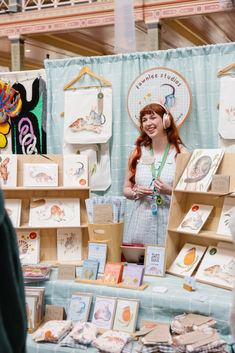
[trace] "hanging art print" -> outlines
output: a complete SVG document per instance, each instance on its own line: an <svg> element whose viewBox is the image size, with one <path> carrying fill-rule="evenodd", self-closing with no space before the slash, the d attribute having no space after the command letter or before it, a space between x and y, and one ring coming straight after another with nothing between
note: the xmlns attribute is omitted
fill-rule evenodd
<svg viewBox="0 0 235 353"><path fill-rule="evenodd" d="M64 127L64 139L65 143L77 144L106 143L112 135L112 87L102 87L102 89L97 87L97 88L70 90L65 91Z"/></svg>
<svg viewBox="0 0 235 353"><path fill-rule="evenodd" d="M170 111L176 124L179 128L187 119L191 109L192 99L191 89L185 79L177 72L167 68L160 67L156 67L143 72L133 81L129 89L127 99L127 107L128 113L133 123L139 128L140 125L139 120L139 112L145 105L158 102L165 106L168 111Z"/></svg>
<svg viewBox="0 0 235 353"><path fill-rule="evenodd" d="M219 133L223 139L234 139L235 133L235 110L234 95L233 93L235 89L235 78L233 77L222 77L220 80L220 92L219 115L219 122L218 129Z"/></svg>
<svg viewBox="0 0 235 353"><path fill-rule="evenodd" d="M4 124L10 124L10 130L5 137L7 140L7 144L4 149L4 153L23 154L36 154L47 153L46 138L47 101L46 74L44 69L34 70L14 72L7 72L1 73L1 79L10 83L11 87L19 94L22 105L17 116L11 119L11 123L7 122ZM9 126L5 125L3 131L0 123L0 140L3 139L3 134L7 134L7 130L9 130ZM1 149L4 146L0 146Z"/></svg>
<svg viewBox="0 0 235 353"><path fill-rule="evenodd" d="M46 84L43 78L41 76L31 80L31 86L32 94L31 99L28 99L27 94L27 89L24 84L24 82L20 83L15 83L13 86L20 94L22 101L22 108L20 113L18 119L12 120L12 152L15 154L39 154L46 153L46 118L47 114L46 109L46 103L47 97Z"/></svg>
<svg viewBox="0 0 235 353"><path fill-rule="evenodd" d="M8 145L8 140L6 135L8 135L11 129L10 118L17 118L20 113L22 106L22 101L19 92L15 90L11 87L9 83L4 82L0 81L0 148L4 148Z"/></svg>

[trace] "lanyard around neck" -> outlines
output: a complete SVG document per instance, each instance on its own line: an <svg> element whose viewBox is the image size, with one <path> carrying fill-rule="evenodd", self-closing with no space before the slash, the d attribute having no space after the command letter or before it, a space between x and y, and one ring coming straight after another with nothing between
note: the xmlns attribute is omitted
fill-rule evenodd
<svg viewBox="0 0 235 353"><path fill-rule="evenodd" d="M170 147L170 143L168 141L168 143L165 150L160 166L158 170L157 177L157 178L160 177L162 170L165 164ZM152 176L154 180L155 178L155 164L154 161L151 165ZM150 145L150 154L153 158L154 156L152 145Z"/></svg>

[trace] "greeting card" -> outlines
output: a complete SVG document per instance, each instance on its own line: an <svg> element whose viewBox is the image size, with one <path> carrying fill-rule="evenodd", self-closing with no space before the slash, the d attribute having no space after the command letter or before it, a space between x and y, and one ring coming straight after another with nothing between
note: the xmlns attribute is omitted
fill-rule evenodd
<svg viewBox="0 0 235 353"><path fill-rule="evenodd" d="M1 186L3 189L9 187L16 187L17 183L17 155L12 154L10 155L0 155L0 178Z"/></svg>
<svg viewBox="0 0 235 353"><path fill-rule="evenodd" d="M117 304L115 317L114 319L113 330L116 330L123 331L131 333L135 332L137 318L138 314L139 306L139 300L123 299L118 299Z"/></svg>
<svg viewBox="0 0 235 353"><path fill-rule="evenodd" d="M176 187L176 190L199 191L207 191L211 182L212 178L216 171L222 159L224 153L224 149L195 149Z"/></svg>
<svg viewBox="0 0 235 353"><path fill-rule="evenodd" d="M169 273L184 277L186 275L191 275L202 257L206 250L206 247L188 243L186 243L180 251L178 255L170 267L167 271Z"/></svg>
<svg viewBox="0 0 235 353"><path fill-rule="evenodd" d="M80 261L82 258L82 232L80 228L67 228L65 229L57 229L57 258L58 262L69 262Z"/></svg>
<svg viewBox="0 0 235 353"><path fill-rule="evenodd" d="M103 283L109 283L116 284L122 281L122 277L124 265L123 263L119 263L107 262L107 265L106 263L104 274L102 279Z"/></svg>
<svg viewBox="0 0 235 353"><path fill-rule="evenodd" d="M159 277L163 277L165 274L165 247L161 245L158 245L146 244L145 249L145 275L155 276Z"/></svg>
<svg viewBox="0 0 235 353"><path fill-rule="evenodd" d="M72 297L70 302L67 316L67 320L72 320L73 324L77 323L78 322L86 322L88 319L91 304L92 300L92 294L82 293L72 293Z"/></svg>
<svg viewBox="0 0 235 353"><path fill-rule="evenodd" d="M233 212L233 208L235 207L235 201L233 198L225 197L223 206L220 217L218 228L217 230L217 234L221 234L222 235L231 237L230 225L232 212Z"/></svg>
<svg viewBox="0 0 235 353"><path fill-rule="evenodd" d="M210 214L213 208L213 206L198 204L193 204L178 228L179 231L184 232L197 234L200 230Z"/></svg>
<svg viewBox="0 0 235 353"><path fill-rule="evenodd" d="M5 199L5 208L9 216L14 227L18 227L20 226L21 210L21 200L19 199Z"/></svg>
<svg viewBox="0 0 235 353"><path fill-rule="evenodd" d="M127 264L126 268L125 268L123 284L129 286L137 287L141 286L142 282L143 282L144 270L145 269L143 265L131 264Z"/></svg>
<svg viewBox="0 0 235 353"><path fill-rule="evenodd" d="M95 259L85 259L83 263L82 273L81 278L91 280L96 280L97 278L99 266L99 261Z"/></svg>
<svg viewBox="0 0 235 353"><path fill-rule="evenodd" d="M42 198L40 199L31 199L30 206L29 221L29 225L35 227L52 227L69 226L80 227L80 200L76 198Z"/></svg>
<svg viewBox="0 0 235 353"><path fill-rule="evenodd" d="M63 186L67 186L88 187L88 156L79 154L80 155L71 154L67 154L69 155L64 155L63 160Z"/></svg>
<svg viewBox="0 0 235 353"><path fill-rule="evenodd" d="M24 163L23 168L23 186L31 187L32 186L58 186L58 164L41 163Z"/></svg>
<svg viewBox="0 0 235 353"><path fill-rule="evenodd" d="M96 296L96 298L93 315L92 319L92 323L96 325L98 328L107 329L112 329L114 316L116 307L117 299L113 297L110 297Z"/></svg>
<svg viewBox="0 0 235 353"><path fill-rule="evenodd" d="M226 249L222 247L210 246L207 251L202 261L196 274L196 280L211 284L216 286L223 287L228 289L232 289L235 277L235 250Z"/></svg>
<svg viewBox="0 0 235 353"><path fill-rule="evenodd" d="M88 245L88 259L97 259L99 262L99 272L103 274L104 270L106 262L107 248L107 244L105 243L101 243L89 242Z"/></svg>
<svg viewBox="0 0 235 353"><path fill-rule="evenodd" d="M16 232L18 244L19 253L21 262L23 264L35 264L39 263L40 259L40 234L39 230L29 231L25 230L21 230Z"/></svg>

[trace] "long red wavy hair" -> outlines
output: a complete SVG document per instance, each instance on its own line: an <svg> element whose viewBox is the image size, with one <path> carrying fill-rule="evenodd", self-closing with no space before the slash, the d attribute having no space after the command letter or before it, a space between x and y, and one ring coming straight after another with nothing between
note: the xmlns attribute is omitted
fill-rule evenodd
<svg viewBox="0 0 235 353"><path fill-rule="evenodd" d="M132 184L135 184L135 178L137 162L141 156L141 145L146 147L151 145L152 141L150 137L145 133L143 129L143 125L142 121L144 116L156 113L163 118L164 113L167 113L169 117L171 122L170 127L166 129L167 138L169 143L174 145L177 153L181 153L179 145L184 145L180 137L179 138L178 130L174 122L173 117L170 112L165 109L162 105L155 103L145 105L140 112L140 131L141 133L135 143L136 147L132 154L129 164L132 175L131 174L130 180Z"/></svg>

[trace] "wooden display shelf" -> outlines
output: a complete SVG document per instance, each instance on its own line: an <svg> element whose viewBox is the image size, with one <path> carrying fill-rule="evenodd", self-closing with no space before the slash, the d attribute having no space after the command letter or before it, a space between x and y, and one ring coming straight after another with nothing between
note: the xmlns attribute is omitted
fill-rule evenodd
<svg viewBox="0 0 235 353"><path fill-rule="evenodd" d="M215 232L208 230L202 230L198 233L197 234L193 234L189 232L183 232L176 229L178 228L168 228L168 231L171 232L176 233L180 236L185 234L194 239L197 241L197 237L198 239L202 238L206 238L215 240L228 242L231 243L233 242L231 237L215 234Z"/></svg>
<svg viewBox="0 0 235 353"><path fill-rule="evenodd" d="M114 287L138 290L143 290L147 288L149 284L143 283L141 286L137 287L128 286L123 284L123 282L117 283L119 284L104 283L103 284L102 279L90 280L80 278L76 278L75 281L76 282L89 284L104 285L102 286Z"/></svg>
<svg viewBox="0 0 235 353"><path fill-rule="evenodd" d="M207 192L178 190L174 190L192 154L190 153L184 153L177 156L175 177L174 181L171 204L170 208L166 240L166 272L170 273L168 270L183 246L187 243L191 243L196 245L209 246L216 246L220 242L225 242L229 245L232 244L232 238L228 237L228 236L216 234L218 227L222 210L225 197L235 198L235 193L232 193L235 188L235 175L234 171L235 157L235 153L225 153L216 173L217 174L230 176L230 186L229 190L232 194L228 195L220 193L211 192L210 187ZM191 207L195 203L214 206L213 207L212 211L199 233L195 234L187 232L178 231L177 229L181 223ZM227 289L226 284L225 286L219 286Z"/></svg>
<svg viewBox="0 0 235 353"><path fill-rule="evenodd" d="M78 186L72 187L63 187L63 155L58 155L51 154L46 155L49 159L45 158L41 155L17 155L17 186L15 187L2 188L5 199L21 199L21 206L20 225L15 229L19 231L25 230L29 231L35 229L40 230L40 263L49 263L56 267L58 263L57 258L57 229L62 228L60 229L71 228L76 229L81 228L82 236L82 259L87 258L88 246L88 221L85 202L86 199L90 198L90 188ZM51 226L41 226L39 227L29 226L29 216L30 200L33 198L76 198L80 200L80 227L66 226L61 227ZM23 185L23 168L25 163L38 163L49 164L54 163L58 164L58 186L52 187L45 186L25 187Z"/></svg>

